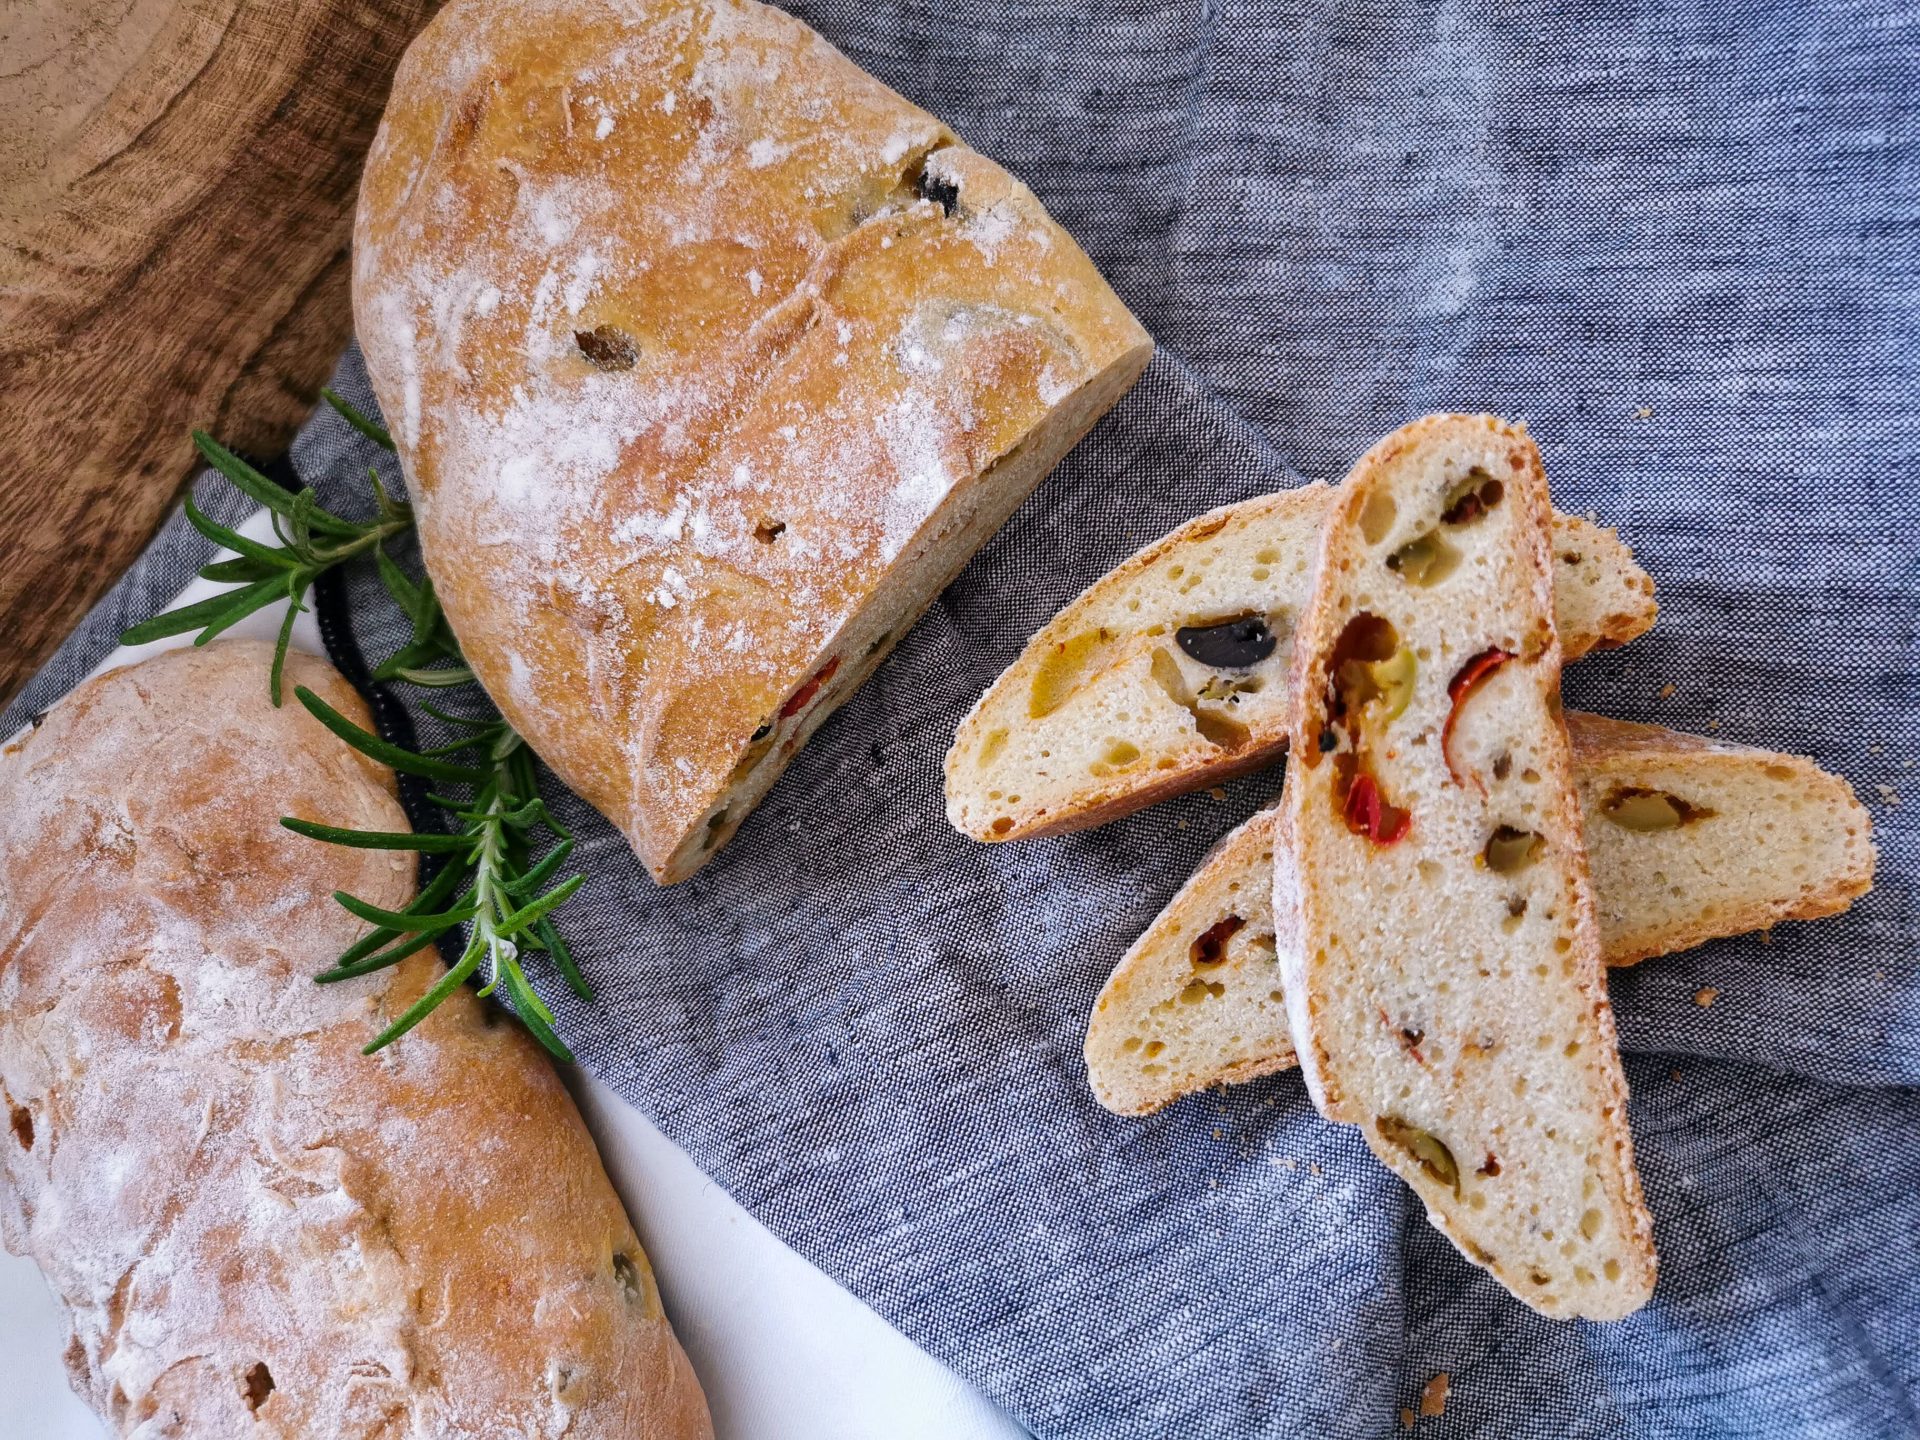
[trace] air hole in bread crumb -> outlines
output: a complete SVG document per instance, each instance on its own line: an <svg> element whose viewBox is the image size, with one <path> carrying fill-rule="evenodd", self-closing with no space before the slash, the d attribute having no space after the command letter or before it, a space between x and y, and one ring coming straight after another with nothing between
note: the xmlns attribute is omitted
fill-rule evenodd
<svg viewBox="0 0 1920 1440"><path fill-rule="evenodd" d="M990 833L997 835L1004 835L1012 829L1014 821L1010 818L1004 816L995 820L990 827Z"/></svg>
<svg viewBox="0 0 1920 1440"><path fill-rule="evenodd" d="M772 518L764 518L755 525L754 537L763 544L772 544L786 531L787 527L784 521Z"/></svg>
<svg viewBox="0 0 1920 1440"><path fill-rule="evenodd" d="M1202 933L1190 944L1190 962L1197 968L1209 968L1219 965L1227 958L1227 941L1245 925L1244 918L1236 914L1229 914Z"/></svg>
<svg viewBox="0 0 1920 1440"><path fill-rule="evenodd" d="M247 1372L244 1378L245 1397L249 1410L257 1412L275 1388L275 1382L265 1361L255 1363Z"/></svg>
<svg viewBox="0 0 1920 1440"><path fill-rule="evenodd" d="M1361 510L1359 521L1364 540L1371 545L1378 544L1385 539L1393 524L1397 514L1396 504L1391 495L1382 490L1377 490L1367 498Z"/></svg>
<svg viewBox="0 0 1920 1440"><path fill-rule="evenodd" d="M23 1106L13 1106L10 1113L11 1129L21 1148L30 1151L34 1145L35 1129L31 1112Z"/></svg>

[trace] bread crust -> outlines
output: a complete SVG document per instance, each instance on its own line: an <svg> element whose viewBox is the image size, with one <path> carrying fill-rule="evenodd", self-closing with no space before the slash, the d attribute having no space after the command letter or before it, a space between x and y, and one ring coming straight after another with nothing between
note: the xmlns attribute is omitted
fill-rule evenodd
<svg viewBox="0 0 1920 1440"><path fill-rule="evenodd" d="M0 1090L13 1130L0 1138L0 1237L39 1263L73 1325L66 1359L75 1388L117 1434L412 1440L549 1435L691 1440L712 1435L702 1392L663 1315L648 1263L574 1104L551 1066L517 1025L493 1022L465 987L398 1044L370 1058L359 1050L442 973L432 949L365 979L322 987L311 980L365 929L330 898L336 888L395 909L414 895L412 854L327 846L279 827L280 814L360 829L405 830L390 773L348 748L293 702L275 710L266 697L268 646L222 642L168 653L85 683L0 757ZM360 699L324 661L293 653L285 676L367 725Z"/></svg>
<svg viewBox="0 0 1920 1440"><path fill-rule="evenodd" d="M952 574L1141 371L1152 343L1079 248L1020 183L785 14L750 0L454 2L442 10L405 56L363 182L355 240L355 315L367 365L413 490L427 565L473 669L503 712L566 782L619 826L659 881L684 879L723 844L807 736L883 657Z"/></svg>
<svg viewBox="0 0 1920 1440"><path fill-rule="evenodd" d="M1230 708L1248 738L1234 749L1212 743L1183 718L1174 733L1142 733L1166 707L1139 656L1155 646L1168 647L1164 632L1195 606L1194 596L1174 588L1198 571L1204 551L1255 536L1267 541L1257 587L1215 610L1260 610L1276 626L1277 646L1259 670L1284 682L1292 644L1291 624L1310 598L1310 563L1333 490L1316 483L1219 507L1180 525L1097 580L1037 632L958 726L944 763L948 818L961 833L985 842L1040 838L1109 823L1166 798L1225 782L1274 764L1287 750L1287 685L1277 682ZM1650 629L1657 613L1653 583L1612 529L1557 512L1552 521L1557 622L1568 657L1624 644ZM1114 625L1113 658L1090 672L1079 694L1043 720L1030 718L1028 700L1053 655L1098 624ZM1129 741L1140 755L1124 767L1089 766L1070 729L1094 689L1127 686L1129 721L1100 727L1103 739ZM1048 754L1021 776L981 762L992 736L1011 733ZM1153 595L1136 609L1126 602L1142 593ZM1201 672L1189 664L1186 679L1197 686Z"/></svg>

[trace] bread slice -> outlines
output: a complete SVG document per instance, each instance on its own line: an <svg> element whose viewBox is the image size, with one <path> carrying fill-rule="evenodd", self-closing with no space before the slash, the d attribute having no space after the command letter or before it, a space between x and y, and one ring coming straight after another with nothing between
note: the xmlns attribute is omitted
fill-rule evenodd
<svg viewBox="0 0 1920 1440"><path fill-rule="evenodd" d="M1437 1227L1525 1303L1547 1315L1620 1318L1650 1296L1657 1264L1632 1152L1623 1079L1607 997L1570 750L1558 703L1562 654L1554 628L1549 495L1537 448L1525 433L1491 416L1433 416L1380 442L1342 483L1325 524L1314 593L1296 633L1291 759L1282 798L1276 860L1290 847L1295 865L1274 865L1274 920L1287 1014L1310 1093L1326 1118L1359 1126L1373 1151L1417 1191Z"/></svg>
<svg viewBox="0 0 1920 1440"><path fill-rule="evenodd" d="M455 0L440 11L403 59L363 178L353 251L356 328L414 498L425 562L470 664L496 704L563 780L620 827L658 881L683 880L722 846L804 743L1067 450L1132 385L1152 342L1079 247L1021 182L856 66L799 21L754 0L492 3Z"/></svg>
<svg viewBox="0 0 1920 1440"><path fill-rule="evenodd" d="M1838 913L1871 886L1874 858L1869 817L1846 782L1802 758L1571 712L1568 720L1605 965L1618 966L1777 923ZM1084 1047L1090 1085L1098 1101L1118 1114L1146 1114L1206 1086L1240 1082L1296 1065L1275 948L1271 891L1276 812L1266 808L1226 835L1119 963L1095 1003Z"/></svg>
<svg viewBox="0 0 1920 1440"><path fill-rule="evenodd" d="M1567 717L1585 821L1585 834L1606 964L1621 965L1784 921L1838 914L1872 887L1876 859L1870 817L1844 778L1824 771L1806 758L1738 746L1657 727L1571 712Z"/></svg>
<svg viewBox="0 0 1920 1440"><path fill-rule="evenodd" d="M976 839L993 842L1061 833L1111 821L1156 801L1266 766L1285 750L1293 624L1307 601L1311 566L1332 490L1318 483L1220 508L1184 524L1099 579L1039 632L960 725L945 762L948 815L955 828ZM1612 530L1572 516L1554 516L1553 541L1557 621L1567 655L1623 643L1647 631L1654 619L1653 583Z"/></svg>

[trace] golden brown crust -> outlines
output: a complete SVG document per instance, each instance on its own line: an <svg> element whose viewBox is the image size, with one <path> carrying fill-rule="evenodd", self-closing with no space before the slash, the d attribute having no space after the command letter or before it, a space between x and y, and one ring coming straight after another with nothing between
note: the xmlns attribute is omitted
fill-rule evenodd
<svg viewBox="0 0 1920 1440"><path fill-rule="evenodd" d="M0 1086L13 1128L0 1147L0 1226L9 1248L36 1258L73 1321L68 1358L76 1388L120 1434L279 1437L710 1436L703 1396L662 1314L644 1254L573 1103L551 1067L517 1025L493 1023L466 989L379 1058L358 1052L441 972L430 950L372 978L321 988L310 979L364 930L329 897L338 888L394 909L413 895L412 855L326 846L279 827L281 813L357 828L405 829L389 773L349 750L296 705L269 706L265 646L228 642L166 654L85 684L0 757ZM366 724L360 700L324 662L292 654L286 676Z"/></svg>
<svg viewBox="0 0 1920 1440"><path fill-rule="evenodd" d="M356 233L355 310L368 367L416 494L425 556L470 662L506 715L571 786L620 825L658 879L679 879L710 857L804 737L914 620L942 581L1140 371L1151 343L1074 243L1022 185L790 18L753 0L455 2L423 33L402 64L365 176Z"/></svg>

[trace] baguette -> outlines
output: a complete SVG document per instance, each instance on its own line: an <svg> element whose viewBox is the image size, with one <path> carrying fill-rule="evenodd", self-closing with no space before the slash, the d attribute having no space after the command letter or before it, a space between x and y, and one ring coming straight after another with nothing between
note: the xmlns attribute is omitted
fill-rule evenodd
<svg viewBox="0 0 1920 1440"><path fill-rule="evenodd" d="M1774 924L1838 913L1871 886L1874 863L1870 819L1845 780L1796 757L1570 712L1567 717L1606 966L1619 966ZM1207 1086L1237 1083L1296 1065L1274 940L1271 888L1276 813L1269 807L1228 833L1121 960L1095 1002L1084 1047L1090 1085L1099 1103L1119 1114L1147 1114Z"/></svg>
<svg viewBox="0 0 1920 1440"><path fill-rule="evenodd" d="M1117 819L1156 801L1268 766L1285 750L1293 624L1309 598L1310 567L1333 490L1317 484L1228 505L1189 521L1100 578L1040 631L961 723L944 762L948 817L957 830L983 842L1062 834ZM1553 517L1554 593L1558 624L1568 656L1624 643L1647 631L1654 619L1653 583L1611 529L1558 513ZM1233 644L1235 627L1246 627L1246 644Z"/></svg>
<svg viewBox="0 0 1920 1440"><path fill-rule="evenodd" d="M421 1026L375 1058L359 1051L442 973L432 949L365 979L319 987L312 979L366 929L330 898L336 888L396 910L414 895L412 854L326 845L281 828L281 813L343 827L404 830L390 772L349 749L297 705L271 706L264 685L271 647L226 641L167 653L85 683L0 756L0 1091L12 1128L0 1141L0 1239L38 1262L72 1323L66 1358L74 1387L116 1435L356 1440L554 1435L685 1440L712 1435L703 1394L665 1319L647 1259L567 1090L519 1026L490 1023L483 1003L463 986ZM370 721L356 694L324 662L294 652L286 672L363 726Z"/></svg>
<svg viewBox="0 0 1920 1440"><path fill-rule="evenodd" d="M1359 1126L1376 1155L1414 1188L1438 1228L1525 1303L1547 1315L1621 1318L1650 1296L1657 1262L1636 1171L1559 690L1561 651L1554 627L1547 484L1532 440L1491 416L1431 416L1379 443L1343 482L1323 532L1316 590L1300 621L1293 664L1294 719L1274 867L1274 918L1287 1015L1310 1094L1325 1117Z"/></svg>
<svg viewBox="0 0 1920 1440"><path fill-rule="evenodd" d="M409 479L426 564L469 663L503 714L567 783L617 825L659 882L684 880L725 843L800 747L1078 438L1131 386L1152 343L1072 239L1015 178L855 66L800 22L752 0L490 3L453 0L404 57L364 176L355 234L354 305L368 371Z"/></svg>

